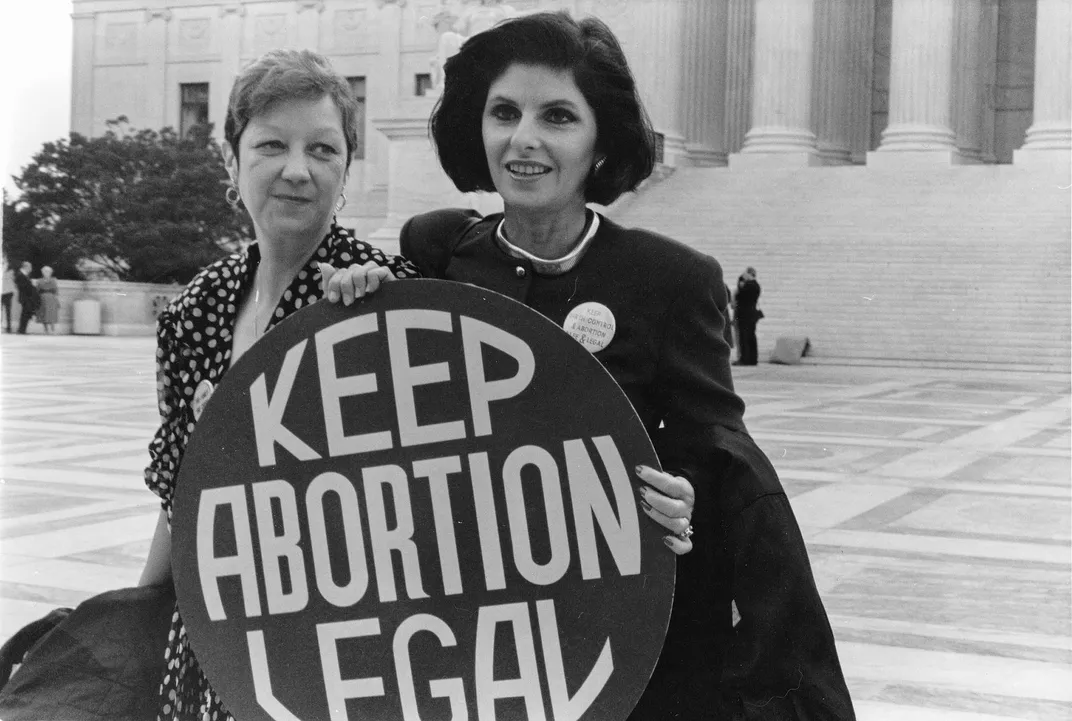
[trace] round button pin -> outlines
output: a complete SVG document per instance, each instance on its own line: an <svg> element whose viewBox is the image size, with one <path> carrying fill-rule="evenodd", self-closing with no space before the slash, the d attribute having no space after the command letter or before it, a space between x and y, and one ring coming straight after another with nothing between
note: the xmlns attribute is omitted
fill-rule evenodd
<svg viewBox="0 0 1072 721"><path fill-rule="evenodd" d="M214 389L213 384L208 380L202 380L198 385L195 391L191 405L195 420L199 419L208 401L212 396Z"/></svg>
<svg viewBox="0 0 1072 721"><path fill-rule="evenodd" d="M616 320L610 309L605 305L595 302L586 302L575 307L568 313L563 323L564 330L593 354L607 347L613 339L616 329Z"/></svg>

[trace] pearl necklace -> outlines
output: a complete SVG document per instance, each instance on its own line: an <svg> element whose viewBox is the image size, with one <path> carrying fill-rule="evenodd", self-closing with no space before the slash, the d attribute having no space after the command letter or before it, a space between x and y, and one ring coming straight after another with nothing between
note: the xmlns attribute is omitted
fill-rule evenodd
<svg viewBox="0 0 1072 721"><path fill-rule="evenodd" d="M579 263L595 236L600 226L600 215L588 209L585 227L574 248L562 257L554 259L541 258L511 243L506 236L504 228L505 224L505 218L497 225L495 239L500 248L508 255L516 259L528 261L536 273L547 276L563 275L571 270Z"/></svg>

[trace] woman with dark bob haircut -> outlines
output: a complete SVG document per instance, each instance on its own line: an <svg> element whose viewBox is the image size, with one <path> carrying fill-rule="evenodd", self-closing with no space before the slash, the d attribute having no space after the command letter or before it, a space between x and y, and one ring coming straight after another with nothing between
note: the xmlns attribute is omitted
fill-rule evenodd
<svg viewBox="0 0 1072 721"><path fill-rule="evenodd" d="M443 169L462 192L498 190L491 176L480 129L488 89L510 64L523 64L569 71L581 94L593 110L598 131L597 152L605 160L584 186L584 201L607 206L624 193L635 189L653 171L655 158L654 134L618 41L606 25L593 17L576 23L566 14L549 13L501 24L495 31L478 34L466 43L465 50L448 59L443 93L429 124Z"/></svg>
<svg viewBox="0 0 1072 721"><path fill-rule="evenodd" d="M652 133L620 44L606 25L594 17L577 22L565 13L540 13L508 20L469 39L446 63L443 94L430 123L442 166L461 191L498 191L505 212L484 217L465 209L440 210L412 217L401 230L401 251L427 276L469 283L496 291L527 305L561 326L580 304L598 315L608 335L600 341L578 337L621 385L653 440L664 470L637 467L639 505L651 520L666 529L664 541L679 563L674 604L662 654L648 685L630 718L636 721L720 719L853 719L854 712L841 670L831 629L814 581L803 539L775 470L745 429L743 403L733 390L729 348L723 334L727 299L721 266L712 258L654 232L619 226L585 204L606 204L636 187L653 169ZM332 277L329 287L363 287L366 269L349 269Z"/></svg>
<svg viewBox="0 0 1072 721"><path fill-rule="evenodd" d="M196 276L157 319L158 396L162 422L151 444L145 481L161 500L161 512L140 585L168 584L171 580L170 533L173 500L180 464L204 402L235 361L259 339L296 310L322 298L322 282L333 266L365 268L370 289L389 274L402 277L415 275L412 265L356 239L351 230L338 226L334 216L346 201L343 193L356 136L356 104L348 84L320 54L303 50L274 50L253 61L236 77L228 106L223 154L230 182L224 195L235 208L240 202L249 213L257 240L243 252L213 263ZM167 647L160 650L167 667L159 688L159 721L230 721L230 717L199 666L178 606L174 607Z"/></svg>

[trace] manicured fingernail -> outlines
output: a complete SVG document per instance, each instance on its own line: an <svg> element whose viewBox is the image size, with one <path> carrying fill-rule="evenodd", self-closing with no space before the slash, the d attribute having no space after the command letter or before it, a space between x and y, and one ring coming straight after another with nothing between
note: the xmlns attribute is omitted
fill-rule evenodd
<svg viewBox="0 0 1072 721"><path fill-rule="evenodd" d="M652 510L652 506L645 500L643 498L640 500L640 504L645 510L650 511Z"/></svg>
<svg viewBox="0 0 1072 721"><path fill-rule="evenodd" d="M635 472L639 475L643 473L644 469L644 465L637 465L635 468Z"/></svg>
<svg viewBox="0 0 1072 721"><path fill-rule="evenodd" d="M641 499L645 499L648 491L646 486L641 485L636 487L636 491L638 495L639 495Z"/></svg>
<svg viewBox="0 0 1072 721"><path fill-rule="evenodd" d="M664 536L662 540L663 540L664 545L673 550L674 546L671 540L671 537L667 536Z"/></svg>

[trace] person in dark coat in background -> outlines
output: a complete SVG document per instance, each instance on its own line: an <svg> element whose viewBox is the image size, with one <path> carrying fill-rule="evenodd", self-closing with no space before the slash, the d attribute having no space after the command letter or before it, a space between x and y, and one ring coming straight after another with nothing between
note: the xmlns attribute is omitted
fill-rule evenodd
<svg viewBox="0 0 1072 721"><path fill-rule="evenodd" d="M756 270L752 267L748 267L738 280L734 312L738 333L739 348L737 365L754 366L758 361L758 350L756 334L756 325L763 315L757 306L761 291L760 285L756 279Z"/></svg>
<svg viewBox="0 0 1072 721"><path fill-rule="evenodd" d="M20 310L20 315L18 329L18 334L26 334L29 321L36 311L38 304L38 293L30 276L33 266L29 261L22 263L19 271L15 275L15 281L19 296Z"/></svg>

